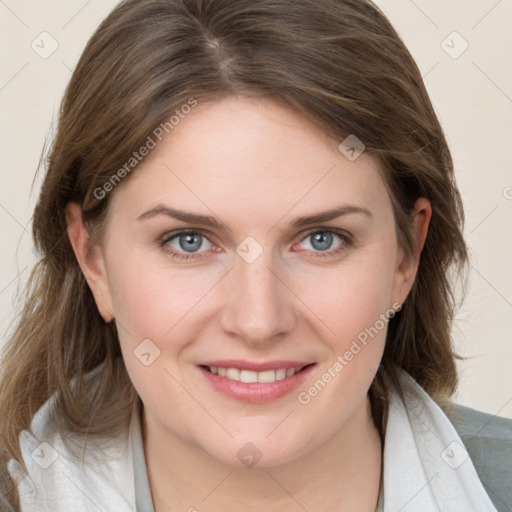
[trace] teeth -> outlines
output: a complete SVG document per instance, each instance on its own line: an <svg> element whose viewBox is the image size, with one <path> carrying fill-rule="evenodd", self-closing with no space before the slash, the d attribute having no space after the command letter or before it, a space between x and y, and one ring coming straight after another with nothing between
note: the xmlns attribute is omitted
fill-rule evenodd
<svg viewBox="0 0 512 512"><path fill-rule="evenodd" d="M240 381L246 383L253 383L258 382L258 372L254 371L245 370L241 370L240 373Z"/></svg>
<svg viewBox="0 0 512 512"><path fill-rule="evenodd" d="M277 370L276 371L276 380L282 380L286 378L286 370L284 369L279 369Z"/></svg>
<svg viewBox="0 0 512 512"><path fill-rule="evenodd" d="M271 383L275 381L276 379L276 371L274 370L266 370L268 371L256 372L255 372L257 380L257 382L264 383Z"/></svg>
<svg viewBox="0 0 512 512"><path fill-rule="evenodd" d="M275 370L268 370L260 372L246 370L242 370L235 368L226 368L209 366L209 369L212 374L215 374L221 377L225 377L229 379L246 383L271 383L277 380L282 380L293 375L298 372L300 368L290 368L288 369L282 368Z"/></svg>
<svg viewBox="0 0 512 512"><path fill-rule="evenodd" d="M240 370L235 368L228 368L227 370L226 377L229 379L237 381L240 381Z"/></svg>

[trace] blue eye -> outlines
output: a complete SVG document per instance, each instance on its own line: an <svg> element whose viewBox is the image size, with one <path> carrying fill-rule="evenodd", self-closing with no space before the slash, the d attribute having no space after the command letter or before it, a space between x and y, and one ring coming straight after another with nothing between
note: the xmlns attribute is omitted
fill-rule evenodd
<svg viewBox="0 0 512 512"><path fill-rule="evenodd" d="M209 242L205 236L196 231L182 231L166 238L161 244L168 247L173 257L179 259L190 259L191 257L195 257L199 250L205 245L205 241L212 246L211 242ZM202 250L198 255L202 253Z"/></svg>
<svg viewBox="0 0 512 512"><path fill-rule="evenodd" d="M307 236L306 240L310 240L312 246L315 250L324 251L330 249L332 245L334 238L332 233L328 232L316 232Z"/></svg>
<svg viewBox="0 0 512 512"><path fill-rule="evenodd" d="M310 232L301 242L309 241L309 247L306 249L314 251L315 255L321 257L333 255L347 249L350 245L350 239L347 234L341 231L330 229L323 229ZM336 238L340 239L338 243L333 249L332 246Z"/></svg>

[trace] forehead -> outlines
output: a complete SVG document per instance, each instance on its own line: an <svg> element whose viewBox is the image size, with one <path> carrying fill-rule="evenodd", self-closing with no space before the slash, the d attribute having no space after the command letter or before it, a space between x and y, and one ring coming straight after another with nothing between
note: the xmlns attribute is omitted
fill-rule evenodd
<svg viewBox="0 0 512 512"><path fill-rule="evenodd" d="M170 202L185 209L193 207L207 214L224 210L236 210L240 216L266 213L275 218L292 209L305 210L334 207L340 204L354 204L373 209L378 216L380 209L389 207L389 199L377 161L363 154L352 162L338 149L341 142L330 137L299 113L269 100L230 97L223 100L198 104L191 112L180 119L133 172L132 176L116 190L113 199L113 209L132 208L134 215L139 215L146 208L160 202Z"/></svg>

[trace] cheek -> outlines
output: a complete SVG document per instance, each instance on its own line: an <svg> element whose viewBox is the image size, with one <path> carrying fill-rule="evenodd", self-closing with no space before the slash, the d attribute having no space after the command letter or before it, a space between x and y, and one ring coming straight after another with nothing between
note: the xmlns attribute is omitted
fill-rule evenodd
<svg viewBox="0 0 512 512"><path fill-rule="evenodd" d="M390 308L392 266L378 265L357 265L339 272L336 277L339 281L331 284L329 293L316 297L316 303L312 308L321 311L321 321L330 328L324 339L324 343L328 350L328 355L320 366L315 379L297 392L297 401L300 405L302 413L316 419L324 425L326 435L345 423L354 412L364 401L379 366L383 353L389 319L392 312ZM315 427L311 423L311 436ZM315 298L311 297L313 304Z"/></svg>
<svg viewBox="0 0 512 512"><path fill-rule="evenodd" d="M396 252L394 245L383 243L355 254L329 270L320 268L308 273L304 272L296 280L297 286L293 289L313 311L318 314L319 319L324 325L331 338L335 339L334 348L341 350L348 341L356 337L361 332L375 324L378 319L390 309L395 271Z"/></svg>
<svg viewBox="0 0 512 512"><path fill-rule="evenodd" d="M209 317L212 303L216 296L215 284L219 282L225 269L219 267L178 269L160 255L152 255L142 251L125 252L122 259L109 267L109 284L119 337L127 368L134 371L140 371L140 361L136 359L142 342L155 352L167 356L167 364L178 363L183 350L190 345L199 337L202 326L201 321ZM156 359L151 365L152 370L163 365L164 357Z"/></svg>
<svg viewBox="0 0 512 512"><path fill-rule="evenodd" d="M109 281L116 322L120 325L123 332L131 337L151 337L161 333L165 328L169 329L169 325L173 319L169 317L169 311L173 311L173 304L169 302L173 295L164 292L166 283L158 275L141 266L129 264L132 262L124 260L109 276Z"/></svg>
<svg viewBox="0 0 512 512"><path fill-rule="evenodd" d="M187 272L176 270L175 264L168 261L163 254L157 253L158 249L147 249L119 250L123 257L114 257L109 259L108 278L116 320L132 335L153 336L160 338L171 329L200 299L206 286L204 273L199 277L198 272ZM121 247L122 240L116 246Z"/></svg>
<svg viewBox="0 0 512 512"><path fill-rule="evenodd" d="M310 392L306 389L301 390L306 393L304 401L315 401L313 407L318 413L330 404L346 404L348 408L339 408L332 418L341 421L338 416L362 400L379 366L383 351L392 306L391 302L396 259L396 246L383 241L370 250L363 251L353 258L346 261L327 275L325 270L300 281L304 284L299 291L311 310L318 313L317 325L323 324L324 342L329 354L321 366L320 374L325 378Z"/></svg>
<svg viewBox="0 0 512 512"><path fill-rule="evenodd" d="M172 396L175 403L186 403L186 397L179 397L179 389L172 386L172 380L168 372L174 375L182 351L198 334L196 325L190 321L204 292L204 288L198 282L192 285L187 277L171 271L164 265L156 265L135 253L127 254L117 265L111 267L109 274L109 282L118 334L126 368L137 391L146 404L151 404L156 410Z"/></svg>

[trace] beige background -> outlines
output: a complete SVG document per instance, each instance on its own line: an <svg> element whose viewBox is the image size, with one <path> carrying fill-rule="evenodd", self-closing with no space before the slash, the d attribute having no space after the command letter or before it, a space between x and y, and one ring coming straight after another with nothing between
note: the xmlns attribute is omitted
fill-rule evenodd
<svg viewBox="0 0 512 512"><path fill-rule="evenodd" d="M457 396L459 402L496 414L512 417L512 346L510 332L512 312L512 180L510 151L512 130L512 2L508 0L379 0L378 4L396 27L418 63L452 149L467 215L466 236L472 253L471 286L464 308L460 311L453 335L460 353L469 359L460 364L461 383ZM30 219L41 178L32 183L45 136L51 136L50 124L57 112L62 93L80 53L94 29L117 2L113 0L0 0L0 42L2 46L2 60L0 70L0 148L2 159L0 170L0 217L1 235L0 264L0 343L4 342L6 329L16 310L13 303L17 286L27 278L34 260L30 235Z"/></svg>

